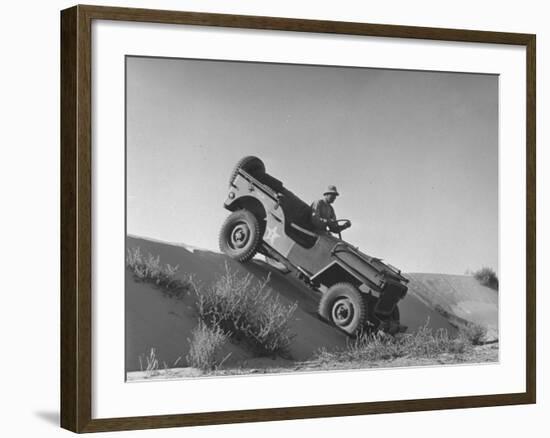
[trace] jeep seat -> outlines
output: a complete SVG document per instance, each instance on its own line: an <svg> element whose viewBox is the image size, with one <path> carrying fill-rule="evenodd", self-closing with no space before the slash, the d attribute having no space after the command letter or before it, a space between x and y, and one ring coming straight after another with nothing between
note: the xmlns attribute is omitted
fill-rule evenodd
<svg viewBox="0 0 550 438"><path fill-rule="evenodd" d="M277 193L280 193L283 188L283 184L281 181L266 173L263 173L265 174L254 176L256 175L253 175L259 182L267 186Z"/></svg>
<svg viewBox="0 0 550 438"><path fill-rule="evenodd" d="M267 173L255 176L257 180L270 188L277 193L281 195L280 204L285 216L285 231L288 236L304 247L310 247L314 244L317 235L313 232L314 230L311 221L311 207L303 201L291 191L285 188L281 181Z"/></svg>
<svg viewBox="0 0 550 438"><path fill-rule="evenodd" d="M284 213L286 221L285 230L288 236L302 246L308 248L312 247L317 239L317 234L313 232L313 226L311 220L311 207L286 188L281 191L282 197L280 203Z"/></svg>
<svg viewBox="0 0 550 438"><path fill-rule="evenodd" d="M311 207L308 205L292 192L284 187L282 182L265 172L264 174L255 176L258 181L272 189L275 192L281 195L280 204L285 216L287 224L294 223L307 230L312 231L311 216Z"/></svg>
<svg viewBox="0 0 550 438"><path fill-rule="evenodd" d="M289 190L283 187L281 192L282 196L280 203L281 206L285 215L287 224L294 223L307 230L311 231L312 227L311 218L311 207L308 205Z"/></svg>

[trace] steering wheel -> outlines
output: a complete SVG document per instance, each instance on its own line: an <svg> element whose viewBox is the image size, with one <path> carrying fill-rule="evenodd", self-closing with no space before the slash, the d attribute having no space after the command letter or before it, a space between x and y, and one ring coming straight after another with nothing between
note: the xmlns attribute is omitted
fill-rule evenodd
<svg viewBox="0 0 550 438"><path fill-rule="evenodd" d="M339 219L335 221L335 222L338 228L338 231L335 233L338 234L339 239L341 240L341 232L344 230L340 229L340 228L345 225L347 225L346 228L349 228L351 225L351 221L347 219Z"/></svg>
<svg viewBox="0 0 550 438"><path fill-rule="evenodd" d="M351 225L351 221L347 219L339 219L335 221L338 226L340 227L346 224L348 229Z"/></svg>

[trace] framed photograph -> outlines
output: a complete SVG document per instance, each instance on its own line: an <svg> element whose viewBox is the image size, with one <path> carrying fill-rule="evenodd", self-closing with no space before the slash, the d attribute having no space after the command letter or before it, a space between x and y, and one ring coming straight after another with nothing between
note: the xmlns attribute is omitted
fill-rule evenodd
<svg viewBox="0 0 550 438"><path fill-rule="evenodd" d="M88 6L77 6L61 11L61 426L77 433L536 403L535 265L535 35L391 25Z"/></svg>

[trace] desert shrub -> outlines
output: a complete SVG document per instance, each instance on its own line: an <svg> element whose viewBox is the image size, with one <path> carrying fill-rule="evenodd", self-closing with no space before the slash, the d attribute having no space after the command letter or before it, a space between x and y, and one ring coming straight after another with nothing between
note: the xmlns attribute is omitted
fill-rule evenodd
<svg viewBox="0 0 550 438"><path fill-rule="evenodd" d="M346 348L332 352L322 350L318 352L315 360L324 363L338 363L352 362L390 360L401 357L426 358L434 358L444 353L457 354L465 353L469 346L468 339L461 334L452 338L445 329L432 330L428 322L414 333L401 335L396 337L381 332L364 334L348 342Z"/></svg>
<svg viewBox="0 0 550 438"><path fill-rule="evenodd" d="M488 267L483 267L473 273L474 278L476 278L481 284L490 288L494 290L498 291L499 287L499 281L495 272L495 271Z"/></svg>
<svg viewBox="0 0 550 438"><path fill-rule="evenodd" d="M230 353L224 357L221 357L221 350L226 343L229 336L216 324L211 328L200 320L198 326L191 332L191 339L188 339L190 346L189 352L186 356L186 360L190 366L206 371L215 369L221 367L224 361L229 357Z"/></svg>
<svg viewBox="0 0 550 438"><path fill-rule="evenodd" d="M156 358L156 353L155 348L151 348L149 354L144 356L142 355L138 356L140 364L140 370L145 372L148 377L154 375L158 372L159 366L159 362L157 356Z"/></svg>
<svg viewBox="0 0 550 438"><path fill-rule="evenodd" d="M168 295L174 297L181 297L190 291L194 289L193 277L186 275L180 279L176 276L179 266L172 266L169 264L161 264L160 260L160 256L154 256L150 253L146 256L142 254L140 248L128 248L126 259L126 266L133 274L134 278L138 281L151 283Z"/></svg>
<svg viewBox="0 0 550 438"><path fill-rule="evenodd" d="M277 296L273 296L271 290L267 287L270 275L263 282L254 281L250 274L242 275L232 272L226 263L224 274L215 283L212 287L198 293L198 310L201 320L211 327L218 325L224 332L228 333L234 338L248 343L258 356L286 355L290 344L294 336L290 330L289 323L298 304L288 306L280 302Z"/></svg>
<svg viewBox="0 0 550 438"><path fill-rule="evenodd" d="M479 324L470 324L461 329L461 334L473 345L481 345L484 343L487 333L487 328Z"/></svg>
<svg viewBox="0 0 550 438"><path fill-rule="evenodd" d="M429 325L429 320L425 325L417 330L417 332L409 335L406 335L398 341L402 344L401 347L412 356L424 358L432 358L444 353L461 353L465 351L467 344L466 340L460 335L455 337L449 336L447 329L438 329L434 331Z"/></svg>

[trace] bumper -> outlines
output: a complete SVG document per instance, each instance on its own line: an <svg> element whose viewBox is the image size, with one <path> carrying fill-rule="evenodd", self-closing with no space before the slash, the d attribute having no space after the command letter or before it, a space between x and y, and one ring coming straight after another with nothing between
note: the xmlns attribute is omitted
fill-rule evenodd
<svg viewBox="0 0 550 438"><path fill-rule="evenodd" d="M391 315L394 310L396 304L406 295L408 288L401 283L393 280L387 280L386 285L377 302L374 309L376 313L385 316Z"/></svg>

